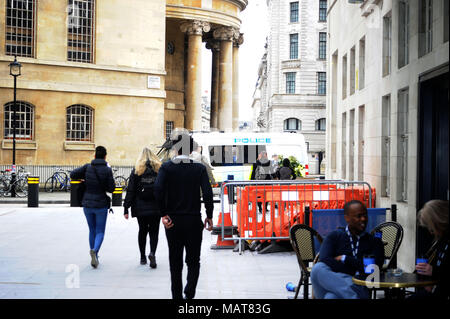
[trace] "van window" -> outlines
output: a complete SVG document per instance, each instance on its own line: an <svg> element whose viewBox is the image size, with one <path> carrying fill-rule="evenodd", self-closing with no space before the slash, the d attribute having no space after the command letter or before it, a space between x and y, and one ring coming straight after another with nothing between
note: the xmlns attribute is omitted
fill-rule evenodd
<svg viewBox="0 0 450 319"><path fill-rule="evenodd" d="M208 147L210 159L211 166L239 166L247 164L251 164L255 163L259 153L267 150L265 145L214 145Z"/></svg>

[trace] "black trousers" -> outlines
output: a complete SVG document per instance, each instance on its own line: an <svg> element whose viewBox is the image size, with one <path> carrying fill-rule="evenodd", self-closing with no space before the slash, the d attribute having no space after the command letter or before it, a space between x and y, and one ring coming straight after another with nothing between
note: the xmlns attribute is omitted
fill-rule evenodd
<svg viewBox="0 0 450 319"><path fill-rule="evenodd" d="M182 280L183 258L183 253L186 249L186 254L185 261L187 265L187 282L183 292L188 300L194 298L200 270L200 257L203 229L204 225L200 216L178 215L170 216L174 225L172 228L165 230L169 249L169 259L171 279L172 299L182 299L183 285Z"/></svg>
<svg viewBox="0 0 450 319"><path fill-rule="evenodd" d="M139 226L138 241L141 257L144 258L146 257L146 251L147 234L149 235L150 243L150 253L155 254L157 247L159 234L160 222L161 217L157 214L147 216L137 217Z"/></svg>

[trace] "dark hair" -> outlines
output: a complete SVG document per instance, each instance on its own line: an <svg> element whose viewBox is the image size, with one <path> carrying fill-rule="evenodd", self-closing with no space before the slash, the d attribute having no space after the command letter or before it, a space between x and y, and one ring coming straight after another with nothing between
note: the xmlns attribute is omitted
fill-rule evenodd
<svg viewBox="0 0 450 319"><path fill-rule="evenodd" d="M348 215L350 208L353 204L357 204L361 205L366 213L367 213L367 208L361 201L357 200L352 200L346 203L345 204L343 210L344 208L344 215Z"/></svg>
<svg viewBox="0 0 450 319"><path fill-rule="evenodd" d="M285 167L290 167L290 160L288 158L284 158L282 162L284 168Z"/></svg>
<svg viewBox="0 0 450 319"><path fill-rule="evenodd" d="M104 159L106 157L107 153L106 148L102 146L97 146L95 150L95 159Z"/></svg>
<svg viewBox="0 0 450 319"><path fill-rule="evenodd" d="M180 155L189 155L193 150L197 149L198 145L194 140L191 135L190 135L183 133L178 135L176 139L173 141L173 145L179 156ZM189 144L188 146L188 142L189 140Z"/></svg>

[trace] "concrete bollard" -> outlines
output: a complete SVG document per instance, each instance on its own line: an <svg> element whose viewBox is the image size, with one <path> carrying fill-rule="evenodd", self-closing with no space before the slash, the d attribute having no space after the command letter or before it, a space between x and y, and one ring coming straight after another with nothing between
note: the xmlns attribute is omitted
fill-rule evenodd
<svg viewBox="0 0 450 319"><path fill-rule="evenodd" d="M114 206L122 206L122 198L123 188L121 187L116 187L114 191L113 192L112 197L112 201L111 205Z"/></svg>
<svg viewBox="0 0 450 319"><path fill-rule="evenodd" d="M29 176L27 181L28 185L28 207L39 207L39 177L32 176L34 177Z"/></svg>

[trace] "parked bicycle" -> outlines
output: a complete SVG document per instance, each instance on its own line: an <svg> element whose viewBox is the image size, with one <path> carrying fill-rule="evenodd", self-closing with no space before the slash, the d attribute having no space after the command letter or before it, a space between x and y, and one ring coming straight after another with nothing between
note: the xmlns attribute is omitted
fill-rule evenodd
<svg viewBox="0 0 450 319"><path fill-rule="evenodd" d="M27 197L28 193L28 182L27 180L30 173L26 172L25 168L21 166L16 173L16 177L14 183L12 183L12 170L8 169L0 172L0 196L6 197L11 195L12 185L16 186L15 187L15 192L17 197Z"/></svg>
<svg viewBox="0 0 450 319"><path fill-rule="evenodd" d="M116 187L120 187L124 190L122 191L126 191L128 184L128 179L123 176L119 175L116 176L115 174L119 171L118 170L117 168L113 168L112 171L113 171L113 175Z"/></svg>
<svg viewBox="0 0 450 319"><path fill-rule="evenodd" d="M55 172L52 175L52 176L47 179L44 186L44 190L47 192L62 191L66 191L66 192L70 190L70 183L71 181L68 173L71 173L68 171L66 171L61 168L57 168Z"/></svg>

